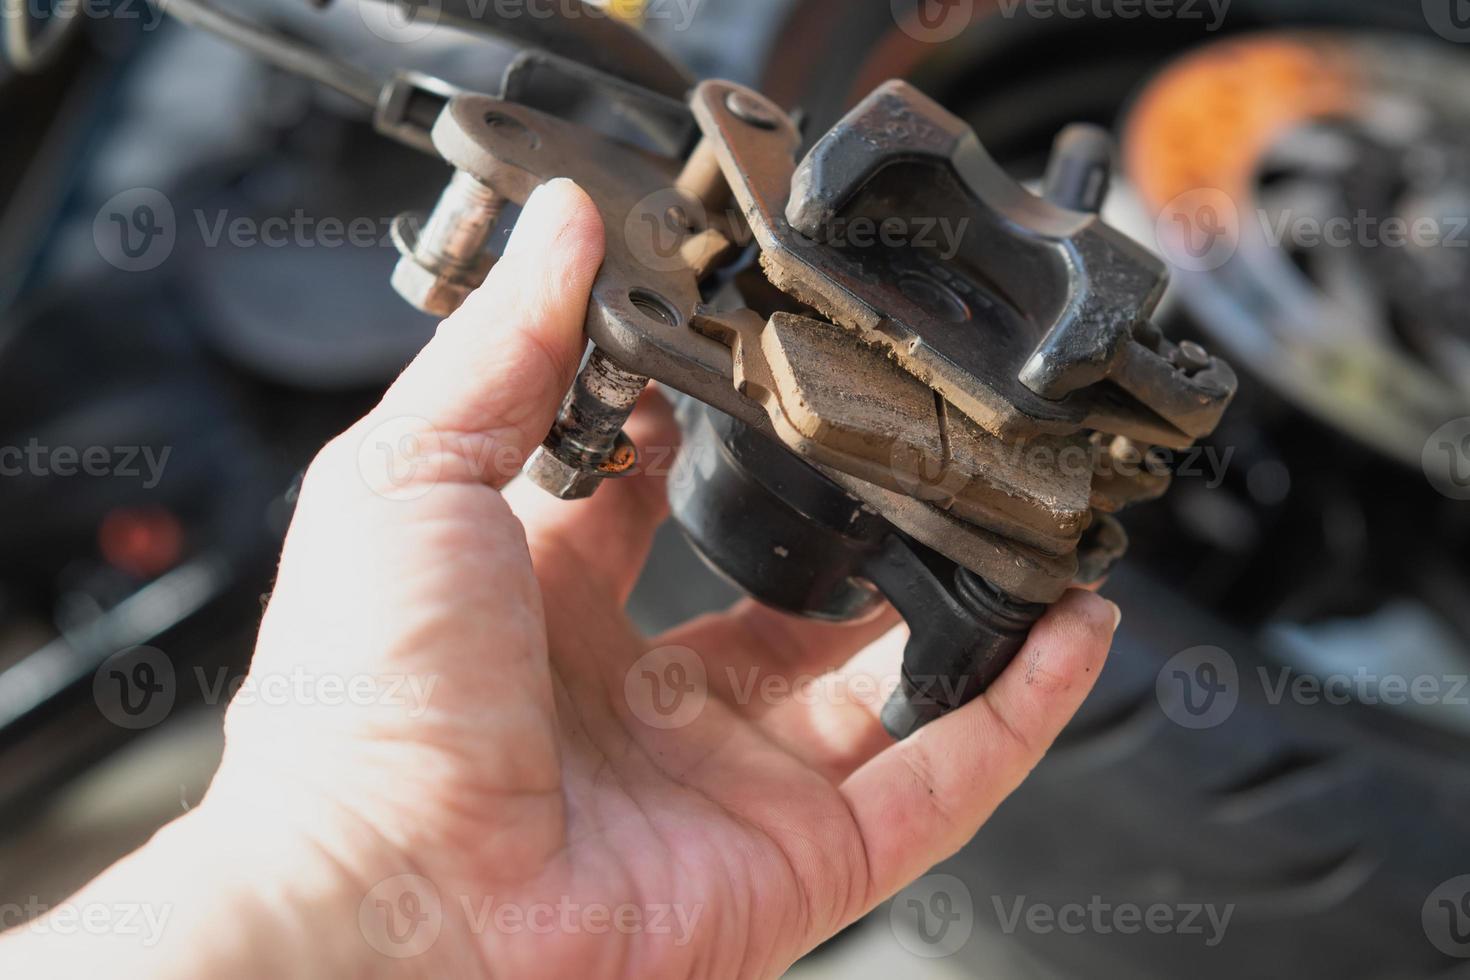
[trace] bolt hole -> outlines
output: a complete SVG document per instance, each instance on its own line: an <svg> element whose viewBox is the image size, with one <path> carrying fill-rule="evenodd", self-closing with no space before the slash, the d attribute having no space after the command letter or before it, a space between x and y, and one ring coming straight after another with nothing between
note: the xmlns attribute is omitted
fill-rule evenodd
<svg viewBox="0 0 1470 980"><path fill-rule="evenodd" d="M518 119L499 110L492 110L485 113L483 119L486 126L498 131L504 137L519 142L533 150L539 148L540 138L535 132Z"/></svg>
<svg viewBox="0 0 1470 980"><path fill-rule="evenodd" d="M635 288L629 291L629 299L634 307L650 319L661 322L670 327L678 326L682 318L669 302L653 291L641 288Z"/></svg>

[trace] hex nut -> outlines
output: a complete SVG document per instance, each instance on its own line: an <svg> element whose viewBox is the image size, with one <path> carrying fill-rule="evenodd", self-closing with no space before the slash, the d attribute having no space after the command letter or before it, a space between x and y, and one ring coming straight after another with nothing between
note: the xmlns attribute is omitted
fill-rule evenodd
<svg viewBox="0 0 1470 980"><path fill-rule="evenodd" d="M392 238L400 254L390 281L393 287L406 301L423 312L443 318L452 314L485 279L494 261L489 255L479 254L471 266L463 267L441 261L419 251L419 230L425 220L422 215L410 212L398 216L391 225Z"/></svg>
<svg viewBox="0 0 1470 980"><path fill-rule="evenodd" d="M584 499L592 496L605 477L601 474L574 467L558 458L553 452L543 445L534 452L524 470L526 476L538 486L559 499L568 500Z"/></svg>
<svg viewBox="0 0 1470 980"><path fill-rule="evenodd" d="M398 260L391 278L392 287L409 303L423 312L440 317L447 317L459 308L475 287L461 280L446 277L420 265L413 256L403 256Z"/></svg>

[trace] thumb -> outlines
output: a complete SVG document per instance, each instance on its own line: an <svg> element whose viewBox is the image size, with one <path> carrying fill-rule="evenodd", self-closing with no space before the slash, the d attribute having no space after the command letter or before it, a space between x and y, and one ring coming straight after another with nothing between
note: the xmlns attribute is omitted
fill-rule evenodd
<svg viewBox="0 0 1470 980"><path fill-rule="evenodd" d="M510 480L548 431L585 348L583 328L591 287L603 257L602 220L589 198L572 182L559 180L541 187L528 201L506 254L479 290L449 319L368 416L323 448L306 473L250 674L262 682L307 664L314 676L358 679L453 677L433 698L434 712L416 716L389 699L332 712L325 704L251 705L231 712L235 741L287 749L274 755L273 765L299 756L304 769L321 762L301 752L291 710L309 711L313 726L333 725L350 733L418 730L431 722L452 727L467 719L495 728L515 772L556 772L555 746L546 734L554 709L545 659L542 610L522 529L496 489Z"/></svg>
<svg viewBox="0 0 1470 980"><path fill-rule="evenodd" d="M604 256L604 230L598 210L588 196L571 180L557 179L539 187L527 201L505 253L480 288L440 326L434 338L400 376L365 422L368 428L391 420L410 419L441 440L462 441L455 454L477 471L467 476L499 488L512 479L552 426L563 394L570 386L585 349L584 326L593 283Z"/></svg>

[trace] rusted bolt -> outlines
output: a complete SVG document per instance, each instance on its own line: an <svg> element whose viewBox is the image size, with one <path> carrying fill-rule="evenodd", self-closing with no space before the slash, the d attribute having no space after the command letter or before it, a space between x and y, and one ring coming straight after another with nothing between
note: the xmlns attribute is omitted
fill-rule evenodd
<svg viewBox="0 0 1470 980"><path fill-rule="evenodd" d="M593 494L602 481L603 476L566 462L559 458L553 450L544 445L538 447L528 462L525 471L527 477L536 485L559 499L568 500L585 499Z"/></svg>
<svg viewBox="0 0 1470 980"><path fill-rule="evenodd" d="M392 278L393 287L410 303L424 312L443 317L455 311L475 288L482 284L494 261L484 249L504 206L505 199L467 171L456 171L425 222L416 215L401 215L393 224L393 237L401 255Z"/></svg>
<svg viewBox="0 0 1470 980"><path fill-rule="evenodd" d="M638 457L636 448L621 429L633 410L649 379L620 368L600 350L594 349L565 399L551 433L530 460L524 472L533 483L560 499L581 499L592 495L603 479L625 476L635 468Z"/></svg>

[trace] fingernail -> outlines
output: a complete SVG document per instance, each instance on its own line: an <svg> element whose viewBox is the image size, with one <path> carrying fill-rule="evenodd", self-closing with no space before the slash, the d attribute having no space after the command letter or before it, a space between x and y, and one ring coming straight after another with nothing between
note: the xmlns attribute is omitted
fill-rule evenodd
<svg viewBox="0 0 1470 980"><path fill-rule="evenodd" d="M545 198L545 192L551 182L547 182L539 185L533 190L522 207L522 217L529 215L533 216L539 201ZM519 229L519 221L517 226Z"/></svg>
<svg viewBox="0 0 1470 980"><path fill-rule="evenodd" d="M548 183L543 183L534 188L522 208L523 212L528 211L532 208L534 203L542 192L546 187Z"/></svg>
<svg viewBox="0 0 1470 980"><path fill-rule="evenodd" d="M505 255L517 255L524 248L531 248L530 242L540 230L538 226L541 220L537 209L544 204L547 196L543 193L555 180L537 186L527 198L522 208L505 249Z"/></svg>
<svg viewBox="0 0 1470 980"><path fill-rule="evenodd" d="M1121 622L1122 616L1122 610L1118 605L1110 600L1106 600L1111 607L1113 612L1113 631L1116 632Z"/></svg>
<svg viewBox="0 0 1470 980"><path fill-rule="evenodd" d="M559 188L573 183L568 177L556 177L537 186L528 197L526 203L523 207L523 211L529 211L532 207L534 202L549 196L543 193L549 190Z"/></svg>

